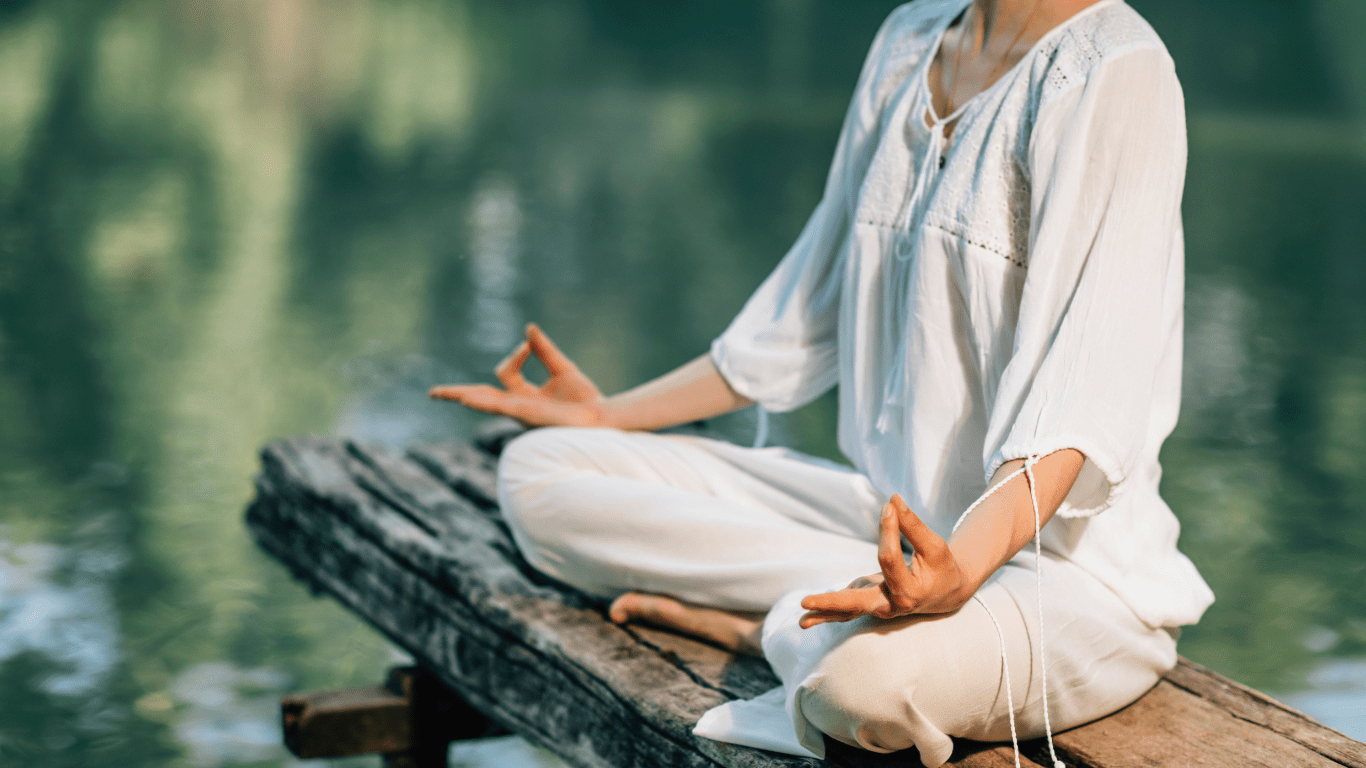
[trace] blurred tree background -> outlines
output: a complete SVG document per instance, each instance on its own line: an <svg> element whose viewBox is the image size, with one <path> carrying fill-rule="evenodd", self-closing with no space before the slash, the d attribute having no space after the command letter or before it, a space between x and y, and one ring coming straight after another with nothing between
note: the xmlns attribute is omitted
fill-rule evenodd
<svg viewBox="0 0 1366 768"><path fill-rule="evenodd" d="M0 0L0 760L7 766L285 765L274 710L281 691L373 683L395 655L382 638L329 601L315 600L253 546L240 522L261 443L296 433L344 434L393 444L467 436L477 419L424 398L431 383L482 379L530 318L540 322L610 392L660 373L704 350L789 246L818 197L843 112L869 40L895 1L767 0L643 3L636 0ZM1187 369L1182 420L1164 453L1164 492L1184 523L1183 544L1220 599L1182 639L1182 653L1246 683L1279 693L1361 739L1366 731L1366 258L1366 5L1354 0L1132 0L1168 42L1186 90L1191 144L1185 211L1188 244ZM835 459L832 396L773 420L773 440ZM716 421L722 435L748 442L754 415L744 412Z"/></svg>

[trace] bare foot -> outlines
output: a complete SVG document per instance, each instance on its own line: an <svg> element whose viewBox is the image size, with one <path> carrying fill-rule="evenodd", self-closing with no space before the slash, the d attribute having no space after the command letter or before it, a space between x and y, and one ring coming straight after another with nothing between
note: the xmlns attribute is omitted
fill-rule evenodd
<svg viewBox="0 0 1366 768"><path fill-rule="evenodd" d="M709 641L733 652L762 657L760 635L764 614L733 612L690 605L666 596L634 592L629 592L617 598L609 608L609 618L614 622L622 624L634 621L673 630Z"/></svg>

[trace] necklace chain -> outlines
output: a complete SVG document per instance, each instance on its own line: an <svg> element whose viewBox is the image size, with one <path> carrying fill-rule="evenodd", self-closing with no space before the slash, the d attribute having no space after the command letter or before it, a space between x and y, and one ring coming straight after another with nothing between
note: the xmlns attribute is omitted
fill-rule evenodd
<svg viewBox="0 0 1366 768"><path fill-rule="evenodd" d="M959 64L964 42L967 36L967 19L965 15L962 28L955 50L949 88L946 101L944 118L950 116L954 113L954 99L959 71ZM1029 27L1043 0L1035 0L1030 12L1026 17L1024 23L1011 41L1007 46L986 79L987 87L994 83L995 79L1010 53L1015 47ZM985 51L989 43L989 39L983 41L982 51ZM975 2L971 8L977 8Z"/></svg>

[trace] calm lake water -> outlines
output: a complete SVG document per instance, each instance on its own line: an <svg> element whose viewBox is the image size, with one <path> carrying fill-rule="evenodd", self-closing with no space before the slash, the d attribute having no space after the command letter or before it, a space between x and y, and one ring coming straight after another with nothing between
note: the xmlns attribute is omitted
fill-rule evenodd
<svg viewBox="0 0 1366 768"><path fill-rule="evenodd" d="M259 0L255 2L3 0L0 4L0 762L7 766L289 766L275 721L283 692L374 683L403 654L331 601L313 598L252 544L241 521L262 443L298 433L342 434L393 444L468 436L477 419L424 399L429 384L479 379L535 318L610 392L698 355L782 255L817 199L848 95L869 40L893 3L868 0L705 0L670 4L620 0ZM1184 524L1183 544L1220 599L1180 643L1185 656L1285 699L1362 740L1366 733L1366 153L1366 4L1351 0L1132 0L1167 39L1186 89L1189 113L1187 368L1183 419L1164 451L1164 491ZM834 458L831 397L773 421L771 440ZM472 766L551 764L516 739L459 747L457 761ZM722 434L748 442L755 418L745 411L714 423Z"/></svg>

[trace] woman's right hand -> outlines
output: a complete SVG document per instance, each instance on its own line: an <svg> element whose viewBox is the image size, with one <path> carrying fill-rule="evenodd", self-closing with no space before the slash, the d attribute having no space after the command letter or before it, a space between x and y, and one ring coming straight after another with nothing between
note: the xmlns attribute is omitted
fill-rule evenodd
<svg viewBox="0 0 1366 768"><path fill-rule="evenodd" d="M480 411L512 417L529 426L597 426L603 423L603 396L595 384L533 323L526 327L526 338L494 370L503 388L487 385L445 385L433 387L428 395L435 399L450 400ZM549 372L549 379L538 387L524 378L520 370L533 352Z"/></svg>

